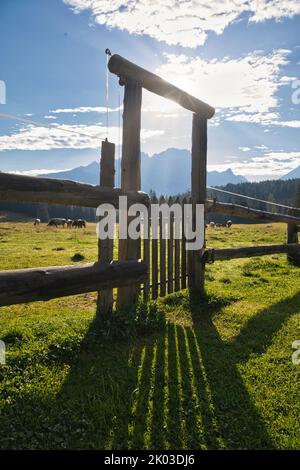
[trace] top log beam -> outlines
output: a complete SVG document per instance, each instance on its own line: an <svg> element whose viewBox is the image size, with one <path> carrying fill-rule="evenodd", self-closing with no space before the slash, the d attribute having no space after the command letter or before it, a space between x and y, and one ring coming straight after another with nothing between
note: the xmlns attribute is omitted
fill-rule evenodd
<svg viewBox="0 0 300 470"><path fill-rule="evenodd" d="M119 55L115 54L110 59L108 63L108 67L111 73L113 73L120 77L122 81L131 80L136 82L149 91L176 102L184 108L201 115L207 119L212 118L216 110L213 107L185 92L179 88L164 80L160 77L140 67L124 58Z"/></svg>
<svg viewBox="0 0 300 470"><path fill-rule="evenodd" d="M109 203L118 208L119 200L119 196L128 196L128 206L132 203L142 203L147 205L149 201L148 195L140 191L123 191L116 188L102 187L79 183L72 181L10 174L0 172L0 200L22 202L33 202L53 204L72 205L87 207L97 207L102 203Z"/></svg>

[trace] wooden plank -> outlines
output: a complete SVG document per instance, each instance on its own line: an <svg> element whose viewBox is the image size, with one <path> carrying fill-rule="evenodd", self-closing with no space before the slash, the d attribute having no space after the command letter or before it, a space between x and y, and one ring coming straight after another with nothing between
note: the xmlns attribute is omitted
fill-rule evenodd
<svg viewBox="0 0 300 470"><path fill-rule="evenodd" d="M121 173L121 187L123 191L139 191L141 186L140 156L140 141L141 119L142 87L134 81L130 81L125 85L124 100L123 125L123 141L122 150ZM119 259L138 259L140 252L140 240L133 240L128 237L126 240L119 239ZM139 285L133 285L125 289L121 288L118 290L117 301L118 308L122 308L137 301L139 293ZM130 217L127 222L130 223Z"/></svg>
<svg viewBox="0 0 300 470"><path fill-rule="evenodd" d="M181 249L181 288L184 289L186 288L187 264L186 243L185 234L185 229L184 218L186 199L185 197L182 201L182 228Z"/></svg>
<svg viewBox="0 0 300 470"><path fill-rule="evenodd" d="M168 259L167 263L168 277L168 294L172 293L173 291L173 280L174 258L174 246L173 248L174 242L174 215L171 211L170 218L168 232L169 233L168 242ZM170 207L173 203L173 199L171 196L168 201Z"/></svg>
<svg viewBox="0 0 300 470"><path fill-rule="evenodd" d="M175 238L174 245L175 254L174 255L174 291L179 291L180 289L180 241L182 241L178 238ZM180 200L178 197L175 201L175 203L180 204Z"/></svg>
<svg viewBox="0 0 300 470"><path fill-rule="evenodd" d="M107 141L108 140L102 141L100 167L100 187L104 186L114 188L115 170L115 145ZM113 305L113 289L108 289L98 293L97 304L97 315L107 315L112 313ZM98 239L98 261L109 262L113 260L113 254L114 240L108 238L104 240Z"/></svg>
<svg viewBox="0 0 300 470"><path fill-rule="evenodd" d="M219 202L218 201L206 200L206 211L209 212L226 214L230 217L235 216L247 219L251 219L263 221L268 222L274 222L291 223L300 224L300 217L296 217L291 215L286 214L272 213L255 209L250 208L243 206L235 204Z"/></svg>
<svg viewBox="0 0 300 470"><path fill-rule="evenodd" d="M203 117L197 114L193 114L192 141L192 173L191 190L193 206L193 230L196 230L196 225L195 208L197 204L205 204L206 198L207 172L207 120ZM199 294L204 294L205 264L201 262L202 255L204 251L204 246L202 250L194 250L190 258L192 266L190 266L189 279L189 288Z"/></svg>
<svg viewBox="0 0 300 470"><path fill-rule="evenodd" d="M195 263L194 254L192 250L187 250L187 275L188 287L190 291L194 288L195 270ZM193 200L191 196L187 198L187 204L193 204Z"/></svg>
<svg viewBox="0 0 300 470"><path fill-rule="evenodd" d="M290 243L292 244L270 245L266 245L246 247L230 248L221 249L205 250L203 257L203 262L210 262L222 260L227 260L239 258L244 258L256 256L262 256L267 255L284 253L293 254L300 254L300 245L296 243Z"/></svg>
<svg viewBox="0 0 300 470"><path fill-rule="evenodd" d="M0 271L0 306L4 306L26 302L50 300L51 299L122 286L127 286L132 283L143 282L147 272L147 267L143 261L114 261L110 263L93 263L81 265L56 266L8 271Z"/></svg>
<svg viewBox="0 0 300 470"><path fill-rule="evenodd" d="M73 205L85 207L97 207L102 203L109 203L118 208L119 200L119 196L123 195L128 197L128 204L136 202L147 204L150 202L147 194L140 191L123 191L119 189L95 186L72 181L10 174L0 172L0 200L22 202L36 202L52 204Z"/></svg>
<svg viewBox="0 0 300 470"><path fill-rule="evenodd" d="M193 112L201 114L209 119L215 114L215 109L211 106L164 80L160 77L140 67L117 54L115 54L109 59L108 66L109 70L121 78L121 83L126 83L127 80L133 80L139 83L143 87L149 91L173 101L174 101L183 107Z"/></svg>
<svg viewBox="0 0 300 470"><path fill-rule="evenodd" d="M151 214L151 228L152 226L151 235L151 270L152 292L152 299L156 299L158 296L158 239L153 237L154 232L153 231L153 214ZM153 204L157 204L158 202L157 198L155 197L154 196L151 202Z"/></svg>
<svg viewBox="0 0 300 470"><path fill-rule="evenodd" d="M165 226L165 220L163 220L163 215L161 211L159 217L159 225L160 241L159 245L160 257L160 296L163 297L166 295L166 239L162 237L163 233L163 226ZM162 196L159 201L160 204L164 204L166 202L164 197Z"/></svg>
<svg viewBox="0 0 300 470"><path fill-rule="evenodd" d="M148 273L144 283L144 301L146 301L149 299L150 283L150 238L151 224L150 215L148 218L148 226L147 237L145 232L143 242L143 257L144 261L148 268Z"/></svg>

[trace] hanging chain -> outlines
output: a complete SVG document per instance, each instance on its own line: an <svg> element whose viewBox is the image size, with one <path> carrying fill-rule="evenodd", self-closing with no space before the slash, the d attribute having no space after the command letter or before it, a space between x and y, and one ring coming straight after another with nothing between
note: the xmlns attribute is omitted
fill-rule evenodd
<svg viewBox="0 0 300 470"><path fill-rule="evenodd" d="M106 58L106 139L108 139L109 118L109 81L108 66L108 62L111 55L112 55L110 49L106 48L105 50Z"/></svg>

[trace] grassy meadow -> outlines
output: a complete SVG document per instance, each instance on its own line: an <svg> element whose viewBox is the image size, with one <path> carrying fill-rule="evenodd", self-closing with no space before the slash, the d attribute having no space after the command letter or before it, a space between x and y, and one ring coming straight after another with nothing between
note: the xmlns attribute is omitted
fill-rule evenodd
<svg viewBox="0 0 300 470"><path fill-rule="evenodd" d="M300 269L287 263L285 254L257 258L218 262L207 266L206 297L201 300L190 297L185 290L148 304L139 303L136 307L115 314L105 321L95 318L96 294L92 293L42 302L0 308L0 339L6 343L6 364L0 367L0 448L5 449L300 449L300 365L292 364L292 342L300 338ZM45 224L35 228L31 223L1 222L0 227L0 264L1 270L94 261L98 257L95 225L89 223L86 230L46 228ZM207 229L208 247L231 247L286 242L286 227L282 224L265 225L237 225L229 229Z"/></svg>

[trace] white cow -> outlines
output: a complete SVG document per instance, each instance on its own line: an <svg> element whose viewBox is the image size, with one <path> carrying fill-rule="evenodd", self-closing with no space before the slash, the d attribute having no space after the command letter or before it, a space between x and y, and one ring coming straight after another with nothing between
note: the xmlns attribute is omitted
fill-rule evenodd
<svg viewBox="0 0 300 470"><path fill-rule="evenodd" d="M36 220L35 218L34 225L35 226L36 226L40 224L41 222L41 221L38 217Z"/></svg>

